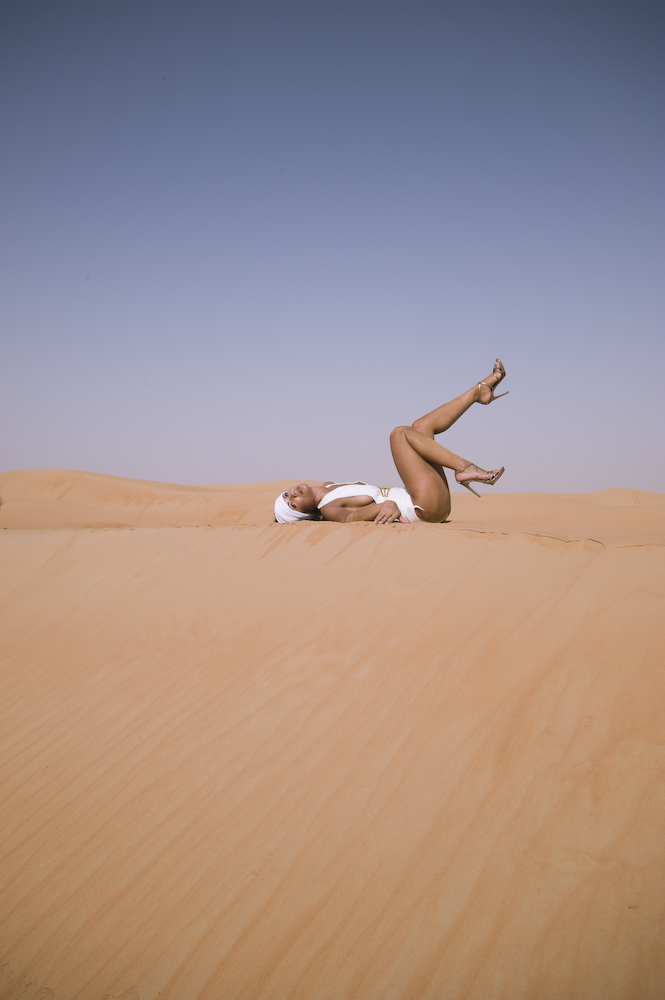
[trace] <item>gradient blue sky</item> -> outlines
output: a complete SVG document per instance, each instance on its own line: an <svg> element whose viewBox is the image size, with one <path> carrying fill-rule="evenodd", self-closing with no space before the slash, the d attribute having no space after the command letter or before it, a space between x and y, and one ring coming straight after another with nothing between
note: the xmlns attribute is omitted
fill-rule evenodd
<svg viewBox="0 0 665 1000"><path fill-rule="evenodd" d="M240 483L282 478L396 480L386 439L393 425L410 421L489 373L496 354L505 361L511 395L490 407L474 407L445 437L449 447L485 467L507 466L497 491L581 492L618 486L665 492L663 421L662 3L531 0L273 2L5 0L0 9L3 166L1 469L68 468L183 483Z"/></svg>

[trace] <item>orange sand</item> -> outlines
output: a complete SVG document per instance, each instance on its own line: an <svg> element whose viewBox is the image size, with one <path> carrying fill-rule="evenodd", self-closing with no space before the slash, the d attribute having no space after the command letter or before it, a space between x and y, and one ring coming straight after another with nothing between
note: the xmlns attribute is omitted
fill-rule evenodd
<svg viewBox="0 0 665 1000"><path fill-rule="evenodd" d="M664 496L620 489L575 496L540 494L455 496L451 522L445 525L270 524L278 484L192 488L52 469L0 475L1 701L0 998L30 1000L476 1000L659 1000L664 995L663 608Z"/></svg>

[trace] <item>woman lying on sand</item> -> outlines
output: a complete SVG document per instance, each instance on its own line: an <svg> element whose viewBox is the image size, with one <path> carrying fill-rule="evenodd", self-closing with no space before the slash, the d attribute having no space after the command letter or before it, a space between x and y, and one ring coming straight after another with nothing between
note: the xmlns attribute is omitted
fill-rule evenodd
<svg viewBox="0 0 665 1000"><path fill-rule="evenodd" d="M369 521L379 524L394 522L442 522L448 517L451 509L450 494L444 468L454 469L456 481L480 497L470 484L475 481L492 487L504 472L504 467L487 472L453 453L434 440L434 435L444 432L475 402L487 405L508 392L495 397L494 390L506 375L502 362L497 358L491 375L461 395L415 421L412 426L398 426L391 432L390 441L395 466L406 488L379 488L361 482L340 484L327 482L321 486L310 486L304 483L291 487L276 499L274 508L276 520L281 523L305 519L323 519L342 522Z"/></svg>

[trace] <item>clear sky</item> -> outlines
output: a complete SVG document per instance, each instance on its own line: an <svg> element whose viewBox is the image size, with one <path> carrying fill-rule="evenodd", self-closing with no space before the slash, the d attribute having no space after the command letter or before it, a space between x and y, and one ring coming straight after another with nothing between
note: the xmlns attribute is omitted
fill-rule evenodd
<svg viewBox="0 0 665 1000"><path fill-rule="evenodd" d="M246 483L280 478L396 480L387 443L392 426L409 422L489 373L497 354L507 366L509 396L489 407L475 406L445 437L447 446L480 465L508 469L495 491L581 492L618 486L665 492L662 184L663 4L641 0L236 0L5 0L0 8L0 75L3 106L2 371L0 378L0 469L67 468L183 483Z"/></svg>

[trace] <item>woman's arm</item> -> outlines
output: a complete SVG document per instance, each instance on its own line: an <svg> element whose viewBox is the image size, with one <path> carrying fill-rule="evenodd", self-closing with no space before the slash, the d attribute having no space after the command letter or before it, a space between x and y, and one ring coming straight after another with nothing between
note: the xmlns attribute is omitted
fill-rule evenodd
<svg viewBox="0 0 665 1000"><path fill-rule="evenodd" d="M400 520L400 509L392 500L388 500L379 504L372 502L354 509L349 509L334 501L321 507L321 512L326 520L331 520L344 523L363 521L371 521L378 524Z"/></svg>

